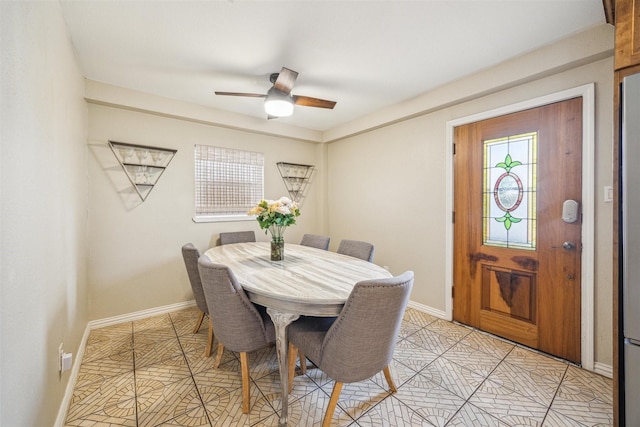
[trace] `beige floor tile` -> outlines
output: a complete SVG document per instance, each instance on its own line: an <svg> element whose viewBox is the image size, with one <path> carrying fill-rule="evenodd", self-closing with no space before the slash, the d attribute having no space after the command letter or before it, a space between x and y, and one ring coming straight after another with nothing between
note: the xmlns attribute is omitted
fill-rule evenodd
<svg viewBox="0 0 640 427"><path fill-rule="evenodd" d="M406 340L435 354L440 355L455 345L458 341L430 330L422 329L409 336Z"/></svg>
<svg viewBox="0 0 640 427"><path fill-rule="evenodd" d="M242 380L240 372L237 370L226 370L223 364L220 369L214 369L203 371L193 374L194 380L204 402L206 403L208 396L217 396L230 393L242 387Z"/></svg>
<svg viewBox="0 0 640 427"><path fill-rule="evenodd" d="M553 380L561 379L564 375L567 369L568 364L548 356L517 346L503 359L507 362L519 368L531 371L535 371L540 375Z"/></svg>
<svg viewBox="0 0 640 427"><path fill-rule="evenodd" d="M171 318L169 314L161 314L163 315L154 316L143 319L132 321L134 333L139 333L145 330L150 329L154 329L172 327Z"/></svg>
<svg viewBox="0 0 640 427"><path fill-rule="evenodd" d="M468 335L473 331L470 327L464 326L440 319L439 319L431 323L426 326L425 329L430 330L453 339L458 340L462 339Z"/></svg>
<svg viewBox="0 0 640 427"><path fill-rule="evenodd" d="M442 427L452 418L465 403L464 399L430 381L422 375L418 374L404 385L393 395L404 404L409 406L421 416L435 426Z"/></svg>
<svg viewBox="0 0 640 427"><path fill-rule="evenodd" d="M119 357L120 355L113 355L109 357L82 363L76 380L75 387L76 390L81 390L97 382L101 383L105 381L109 378L132 372L133 372L133 355L132 353L126 357Z"/></svg>
<svg viewBox="0 0 640 427"><path fill-rule="evenodd" d="M489 354L502 360L509 352L513 350L515 346L514 344L492 336L486 333L475 330L473 332L465 336L460 342L460 344L468 346L476 350Z"/></svg>
<svg viewBox="0 0 640 427"><path fill-rule="evenodd" d="M535 371L531 371L525 370L505 362L497 367L488 378L492 382L500 385L509 390L514 391L538 403L549 406L555 395L560 384L560 380L555 380L551 378L542 376Z"/></svg>
<svg viewBox="0 0 640 427"><path fill-rule="evenodd" d="M563 380L559 395L567 399L589 401L598 400L612 405L612 396L613 384L611 379L602 376L573 366L569 366L566 374Z"/></svg>
<svg viewBox="0 0 640 427"><path fill-rule="evenodd" d="M395 361L399 362L415 372L419 371L439 357L439 355L409 340L403 340L396 344L396 345L393 357Z"/></svg>
<svg viewBox="0 0 640 427"><path fill-rule="evenodd" d="M434 426L409 407L391 395L380 402L359 417L356 421L357 425L363 427L390 427L405 426L428 427Z"/></svg>
<svg viewBox="0 0 640 427"><path fill-rule="evenodd" d="M473 349L473 348L460 343L458 343L452 347L443 354L443 357L450 361L466 368L481 376L486 377L494 370L501 361L501 359L487 353Z"/></svg>
<svg viewBox="0 0 640 427"><path fill-rule="evenodd" d="M408 322L418 326L423 327L437 320L437 318L428 314L419 311L411 308L407 308L404 313L403 320L404 322Z"/></svg>
<svg viewBox="0 0 640 427"><path fill-rule="evenodd" d="M178 416L172 420L166 421L158 425L158 427L210 427L209 417L205 410L203 406L199 407Z"/></svg>
<svg viewBox="0 0 640 427"><path fill-rule="evenodd" d="M497 427L526 426L611 426L613 417L611 380L487 334L435 318L410 308L405 313L401 331L390 367L398 392L390 395L384 374L378 373L368 380L344 386L332 422L333 426L478 426ZM221 367L213 369L214 357L204 357L208 326L204 323L198 334L191 333L199 312L194 306L177 312L93 330L89 336L65 423L68 427L142 426L153 425L176 426L277 426L281 400L279 374L275 347L266 347L249 355L251 382L251 413L243 414L241 410L241 381L238 354L225 350ZM309 363L306 374L294 377L294 388L289 398L289 426L321 426L334 382L326 374Z"/></svg>
<svg viewBox="0 0 640 427"><path fill-rule="evenodd" d="M169 327L150 328L144 329L139 332L135 332L133 336L134 346L137 351L142 349L148 346L152 346L164 341L175 340L177 341L177 336L172 325L167 326Z"/></svg>
<svg viewBox="0 0 640 427"><path fill-rule="evenodd" d="M168 365L186 365L186 360L181 346L177 338L173 337L174 338L160 340L152 345L146 345L141 349L135 348L135 367L136 371L151 365L162 363Z"/></svg>
<svg viewBox="0 0 640 427"><path fill-rule="evenodd" d="M183 379L187 377L191 378L191 373L183 355L183 360L182 364L177 364L172 360L170 364L161 363L147 366L143 368L135 370L136 386L137 388L143 387L148 388L150 384L155 384L160 383L164 385L170 384Z"/></svg>
<svg viewBox="0 0 640 427"><path fill-rule="evenodd" d="M172 323L177 335L179 336L192 333L195 326L200 316L200 310L193 306L192 308L176 312L170 313ZM199 329L199 332L204 332L206 333L209 327L209 317L205 316Z"/></svg>
<svg viewBox="0 0 640 427"><path fill-rule="evenodd" d="M314 391L291 403L288 409L288 426L305 427L314 427L321 426L329 401L329 395L325 393L322 389L319 388ZM344 411L340 405L337 405L331 421L331 426L348 426L353 424L354 420ZM273 420L264 420L270 423L275 421L277 426L277 421L280 414L279 411Z"/></svg>
<svg viewBox="0 0 640 427"><path fill-rule="evenodd" d="M401 326L398 336L399 341L404 339L423 328L423 326L421 326L411 323L407 321L402 321Z"/></svg>
<svg viewBox="0 0 640 427"><path fill-rule="evenodd" d="M131 332L127 333L107 334L96 333L92 332L87 342L83 356L83 362L87 362L112 356L131 359L133 350L133 340Z"/></svg>
<svg viewBox="0 0 640 427"><path fill-rule="evenodd" d="M250 411L247 415L242 413L242 394L240 388L233 390L232 392L219 395L209 395L205 400L204 404L210 419L213 426L251 426L256 424L275 415L275 411L268 401L256 387L250 387Z"/></svg>
<svg viewBox="0 0 640 427"><path fill-rule="evenodd" d="M509 427L507 424L503 423L483 410L469 403L466 403L451 420L447 425L447 427L468 427L472 426L483 427Z"/></svg>
<svg viewBox="0 0 640 427"><path fill-rule="evenodd" d="M527 425L536 426L541 425L548 409L548 407L534 402L515 392L501 385L488 380L483 383L479 389L469 400L470 403L497 418L508 425Z"/></svg>
<svg viewBox="0 0 640 427"><path fill-rule="evenodd" d="M128 420L132 415L135 419L135 389L133 372L129 372L124 374L109 378L102 382L95 382L84 388L74 390L67 413L67 422L86 418L92 414L102 414L105 416L110 416L119 417Z"/></svg>
<svg viewBox="0 0 640 427"><path fill-rule="evenodd" d="M484 376L450 361L443 357L440 357L421 371L420 372L421 376L464 399L468 399L477 389L484 380Z"/></svg>
<svg viewBox="0 0 640 427"><path fill-rule="evenodd" d="M391 376L396 387L400 387L418 373L413 369L393 359L390 365ZM385 389L389 389L389 386L382 370L371 378L377 384L381 387Z"/></svg>
<svg viewBox="0 0 640 427"><path fill-rule="evenodd" d="M255 380L254 383L276 410L280 410L281 394L281 385L279 373L274 372ZM318 389L319 387L316 383L312 381L310 377L306 375L298 375L294 377L292 389L288 396L288 399L290 403Z"/></svg>
<svg viewBox="0 0 640 427"><path fill-rule="evenodd" d="M161 388L156 388L146 393L137 395L138 427L155 426L174 419L186 413L202 407L202 403L192 378L188 377L170 384L167 384Z"/></svg>
<svg viewBox="0 0 640 427"><path fill-rule="evenodd" d="M359 382L344 384L338 400L338 406L346 412L351 418L356 419L371 408L391 394L387 387L384 388L369 379ZM333 390L334 382L332 381L322 387L325 393L330 396Z"/></svg>
<svg viewBox="0 0 640 427"><path fill-rule="evenodd" d="M586 425L572 419L568 417L553 410L550 410L547 415L543 423L543 427L585 427Z"/></svg>

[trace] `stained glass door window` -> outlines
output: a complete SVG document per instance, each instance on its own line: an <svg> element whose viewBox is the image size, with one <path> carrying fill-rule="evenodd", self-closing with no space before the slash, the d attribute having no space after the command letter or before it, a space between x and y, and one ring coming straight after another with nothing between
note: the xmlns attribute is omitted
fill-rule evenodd
<svg viewBox="0 0 640 427"><path fill-rule="evenodd" d="M483 194L483 245L535 250L536 246L536 182L537 132L523 134L484 141Z"/></svg>

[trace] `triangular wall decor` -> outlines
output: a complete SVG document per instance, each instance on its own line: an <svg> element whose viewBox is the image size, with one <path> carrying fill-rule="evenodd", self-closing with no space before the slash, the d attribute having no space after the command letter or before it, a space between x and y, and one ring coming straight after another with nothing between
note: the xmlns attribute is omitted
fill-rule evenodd
<svg viewBox="0 0 640 427"><path fill-rule="evenodd" d="M136 192L142 201L146 199L173 158L177 150L158 147L139 145L112 141L108 141L109 146Z"/></svg>

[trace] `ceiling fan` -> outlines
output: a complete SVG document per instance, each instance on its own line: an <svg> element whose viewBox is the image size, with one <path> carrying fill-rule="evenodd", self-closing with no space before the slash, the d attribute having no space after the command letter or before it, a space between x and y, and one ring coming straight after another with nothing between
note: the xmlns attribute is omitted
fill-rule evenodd
<svg viewBox="0 0 640 427"><path fill-rule="evenodd" d="M320 108L333 109L337 102L322 99L291 94L294 85L299 73L282 66L281 72L270 74L270 82L274 85L264 94L229 92L215 91L215 95L236 96L264 98L265 110L269 119L280 117L290 116L293 112L293 104L297 105Z"/></svg>

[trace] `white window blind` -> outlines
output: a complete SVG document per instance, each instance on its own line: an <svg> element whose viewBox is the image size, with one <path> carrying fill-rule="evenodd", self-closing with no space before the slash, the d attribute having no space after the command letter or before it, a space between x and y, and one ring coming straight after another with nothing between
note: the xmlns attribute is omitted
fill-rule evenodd
<svg viewBox="0 0 640 427"><path fill-rule="evenodd" d="M195 145L195 220L210 217L214 220L218 217L224 217L241 216L251 220L253 218L246 216L247 211L257 204L263 198L264 190L264 153L253 152L212 146Z"/></svg>

